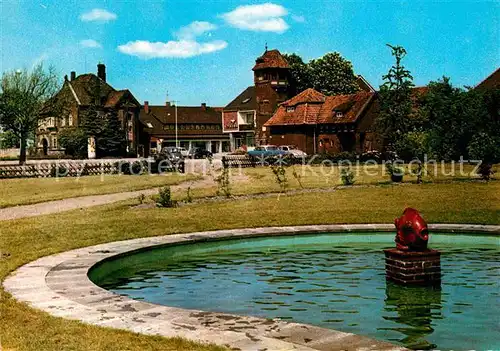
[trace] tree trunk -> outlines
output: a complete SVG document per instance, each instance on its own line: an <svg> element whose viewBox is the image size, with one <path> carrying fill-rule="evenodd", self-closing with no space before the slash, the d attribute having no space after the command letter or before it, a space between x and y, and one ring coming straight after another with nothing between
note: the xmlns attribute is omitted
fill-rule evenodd
<svg viewBox="0 0 500 351"><path fill-rule="evenodd" d="M26 151L27 137L23 134L22 133L20 140L20 149L19 164L22 165L26 163Z"/></svg>

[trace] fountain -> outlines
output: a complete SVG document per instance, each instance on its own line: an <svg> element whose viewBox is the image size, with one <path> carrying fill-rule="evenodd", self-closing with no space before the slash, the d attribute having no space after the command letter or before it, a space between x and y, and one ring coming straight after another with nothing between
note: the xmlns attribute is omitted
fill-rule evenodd
<svg viewBox="0 0 500 351"><path fill-rule="evenodd" d="M429 235L427 224L418 211L412 208L406 208L400 218L395 219L395 224L397 231L395 240L396 244L396 248L384 250L386 266L386 279L402 285L429 285L436 286L440 285L441 281L440 252L427 247Z"/></svg>

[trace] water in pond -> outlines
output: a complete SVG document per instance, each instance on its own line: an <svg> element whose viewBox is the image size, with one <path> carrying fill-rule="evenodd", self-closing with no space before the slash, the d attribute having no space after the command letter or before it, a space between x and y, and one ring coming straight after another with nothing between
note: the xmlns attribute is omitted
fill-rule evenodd
<svg viewBox="0 0 500 351"><path fill-rule="evenodd" d="M161 248L127 256L103 263L91 271L90 278L99 285L116 293L158 304L187 308L284 319L365 335L417 349L464 350L500 350L499 334L500 330L500 291L498 281L500 270L500 244L496 237L436 234L431 236L430 247L443 251L441 260L443 279L441 289L403 287L386 282L383 249L393 245L393 234L375 234L326 235L279 237L224 241Z"/></svg>

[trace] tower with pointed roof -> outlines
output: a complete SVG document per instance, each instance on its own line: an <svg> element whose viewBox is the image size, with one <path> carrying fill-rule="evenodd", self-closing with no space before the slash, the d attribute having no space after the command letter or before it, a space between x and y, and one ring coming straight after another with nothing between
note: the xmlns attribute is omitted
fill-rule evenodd
<svg viewBox="0 0 500 351"><path fill-rule="evenodd" d="M288 99L289 89L290 68L288 63L278 50L267 50L267 44L266 49L262 56L256 58L256 62L253 68L254 76L254 83L256 88L257 96L259 96L259 90L264 100L269 87L278 94L278 102L282 102Z"/></svg>

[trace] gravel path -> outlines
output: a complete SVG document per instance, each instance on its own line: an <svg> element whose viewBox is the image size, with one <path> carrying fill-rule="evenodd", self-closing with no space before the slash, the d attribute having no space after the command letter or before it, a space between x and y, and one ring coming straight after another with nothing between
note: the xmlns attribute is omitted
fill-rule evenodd
<svg viewBox="0 0 500 351"><path fill-rule="evenodd" d="M138 197L141 193L147 196L157 194L159 188L152 188L143 190L100 195L85 196L52 201L29 205L25 205L5 208L0 209L0 221L10 220L56 213L112 203ZM171 187L173 192L186 189L190 187L194 189L199 188L212 187L216 185L211 177L204 177L203 179L195 181L187 181ZM248 181L248 178L244 176L237 176L238 179L233 179L236 181Z"/></svg>

